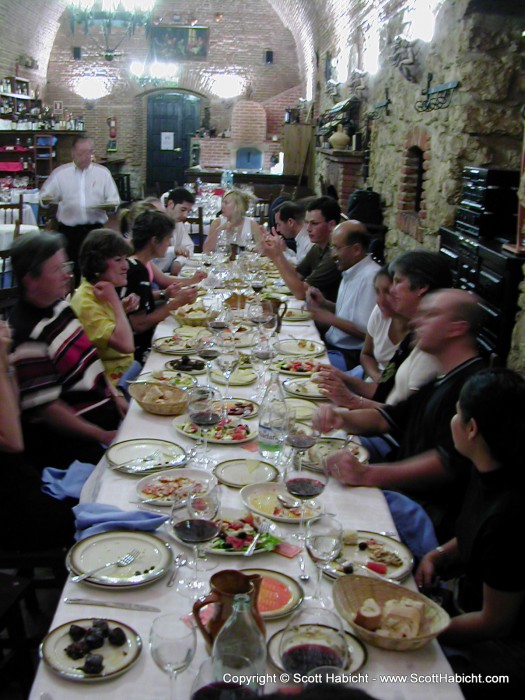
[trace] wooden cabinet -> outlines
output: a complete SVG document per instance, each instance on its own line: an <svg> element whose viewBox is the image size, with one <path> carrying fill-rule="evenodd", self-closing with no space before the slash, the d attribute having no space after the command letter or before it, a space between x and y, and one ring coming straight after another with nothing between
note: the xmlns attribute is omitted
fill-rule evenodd
<svg viewBox="0 0 525 700"><path fill-rule="evenodd" d="M496 353L500 362L504 363L509 352L512 332L518 308L519 285L523 277L522 272L524 259L502 250L501 243L480 239L452 230L440 228L440 253L450 261L453 278L453 286L473 292L480 296L485 313L485 320L478 336L482 351L488 354Z"/></svg>
<svg viewBox="0 0 525 700"><path fill-rule="evenodd" d="M284 163L283 174L300 176L302 174L309 176L313 159L313 126L305 124L285 124L283 127L282 140L282 147L284 154Z"/></svg>
<svg viewBox="0 0 525 700"><path fill-rule="evenodd" d="M29 81L18 77L8 77L0 80L0 116L8 119L12 119L13 115L26 111L31 108L32 95L30 94Z"/></svg>

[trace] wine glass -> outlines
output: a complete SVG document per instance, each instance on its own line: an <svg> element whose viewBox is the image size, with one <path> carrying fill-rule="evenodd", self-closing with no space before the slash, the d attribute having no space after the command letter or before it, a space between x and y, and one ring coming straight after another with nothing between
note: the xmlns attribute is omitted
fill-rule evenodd
<svg viewBox="0 0 525 700"><path fill-rule="evenodd" d="M177 695L176 688L178 674L186 669L190 664L194 656L196 648L196 635L194 626L182 619L178 613L172 613L157 617L153 622L150 632L150 648L152 656L157 666L164 672L170 675L170 700L176 700Z"/></svg>
<svg viewBox="0 0 525 700"><path fill-rule="evenodd" d="M196 348L198 356L206 362L207 374L207 382L209 387L212 387L211 376L212 360L216 359L220 352L217 340L214 336L202 336L199 341Z"/></svg>
<svg viewBox="0 0 525 700"><path fill-rule="evenodd" d="M176 591L187 597L196 598L204 592L209 586L209 580L200 578L199 563L200 558L199 546L214 539L220 531L220 526L216 521L220 503L218 489L214 488L206 494L192 494L188 500L187 510L190 517L176 521L172 520L173 531L180 541L193 546L194 562L193 570L190 580L185 580L180 574L178 581Z"/></svg>
<svg viewBox="0 0 525 700"><path fill-rule="evenodd" d="M226 384L224 395L225 402L223 408L223 417L227 417L227 399L231 398L229 394L230 380L233 373L239 365L240 357L235 344L235 338L230 334L222 333L219 337L220 349L220 353L216 360L217 366L224 376Z"/></svg>
<svg viewBox="0 0 525 700"><path fill-rule="evenodd" d="M312 596L305 596L305 601L319 605L325 608L331 608L333 605L331 598L326 596L322 596L321 591L322 565L332 561L338 556L341 551L343 542L343 531L341 523L333 516L328 514L324 514L308 522L306 529L306 547L309 554L317 567L317 577L315 590Z"/></svg>
<svg viewBox="0 0 525 700"><path fill-rule="evenodd" d="M211 331L217 335L225 331L230 329L231 317L231 311L229 307L222 302L222 297L216 296L208 309L207 324Z"/></svg>
<svg viewBox="0 0 525 700"><path fill-rule="evenodd" d="M256 390L250 398L256 400L260 400L264 392L264 377L271 361L277 354L269 343L267 339L262 339L252 350L250 360L253 368L257 376Z"/></svg>
<svg viewBox="0 0 525 700"><path fill-rule="evenodd" d="M208 437L208 429L219 422L221 419L221 414L216 402L219 396L218 392L210 386L204 386L200 385L188 391L188 412L190 420L196 425L200 427L200 436L203 442L203 449L201 454L197 453L194 459L194 463L202 465L205 468L213 466L214 462L209 456L207 443Z"/></svg>
<svg viewBox="0 0 525 700"><path fill-rule="evenodd" d="M345 669L348 662L348 646L343 626L339 617L333 612L324 608L306 606L293 615L284 631L280 644L279 651L281 662L285 670L291 675L298 673L302 675L307 675L315 668L327 665Z"/></svg>
<svg viewBox="0 0 525 700"><path fill-rule="evenodd" d="M273 309L270 301L258 299L249 303L247 310L247 319L253 324L258 327L259 333L259 337L261 337L262 331L261 326L270 322L271 322L273 314Z"/></svg>
<svg viewBox="0 0 525 700"><path fill-rule="evenodd" d="M258 270L251 273L249 280L250 285L257 296L257 298L260 298L263 289L266 283L266 274L262 270Z"/></svg>
<svg viewBox="0 0 525 700"><path fill-rule="evenodd" d="M217 517L220 510L220 487L217 485L204 494L198 491L191 494L187 502L187 506L188 514L193 518L201 518L213 520ZM196 549L198 558L198 570L203 571L211 571L217 568L217 563L208 558L202 545L197 545ZM198 572L196 576L198 579Z"/></svg>

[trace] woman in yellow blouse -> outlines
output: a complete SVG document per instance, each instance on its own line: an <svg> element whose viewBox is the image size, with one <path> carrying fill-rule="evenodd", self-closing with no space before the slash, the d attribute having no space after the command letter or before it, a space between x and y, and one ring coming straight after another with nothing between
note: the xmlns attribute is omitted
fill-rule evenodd
<svg viewBox="0 0 525 700"><path fill-rule="evenodd" d="M130 245L120 234L108 229L95 229L88 235L82 246L79 259L82 275L82 280L73 297L71 305L91 342L95 345L104 364L107 377L112 384L117 385L123 376L133 365L134 342L133 333L126 313L135 309L139 301L135 294L120 300L116 288L126 286L128 266L127 258L132 252Z"/></svg>

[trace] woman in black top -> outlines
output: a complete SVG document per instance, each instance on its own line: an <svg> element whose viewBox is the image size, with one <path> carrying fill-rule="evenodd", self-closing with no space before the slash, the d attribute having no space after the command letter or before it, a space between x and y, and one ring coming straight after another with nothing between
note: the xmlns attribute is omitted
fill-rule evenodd
<svg viewBox="0 0 525 700"><path fill-rule="evenodd" d="M522 567L523 551L522 541L525 530L525 473L523 467L523 456L525 452L525 381L513 371L502 369L481 371L469 379L462 390L451 426L455 448L473 463L471 479L456 527L456 537L424 556L416 574L416 582L423 587L434 586L439 577L460 573L455 586L455 601L456 615L439 640L455 648L449 659L456 672L480 674L479 683L465 682L461 687L467 697L516 697L516 690L525 690L525 580ZM483 683L481 676L491 676L507 673L510 683Z"/></svg>

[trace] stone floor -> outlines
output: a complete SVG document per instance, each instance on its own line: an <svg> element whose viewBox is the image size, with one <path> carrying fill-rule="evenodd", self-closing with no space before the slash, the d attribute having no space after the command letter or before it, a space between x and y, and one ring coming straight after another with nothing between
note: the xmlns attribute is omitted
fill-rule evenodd
<svg viewBox="0 0 525 700"><path fill-rule="evenodd" d="M37 590L37 596L39 604L39 611L35 613L30 613L24 604L23 611L25 628L28 637L35 640L35 647L31 652L35 673L38 665L38 646L37 641L41 640L49 630L61 593L61 589ZM26 695L15 678L11 682L3 683L0 680L0 700L28 700Z"/></svg>

